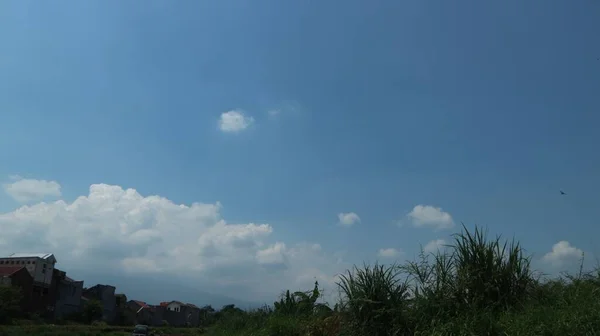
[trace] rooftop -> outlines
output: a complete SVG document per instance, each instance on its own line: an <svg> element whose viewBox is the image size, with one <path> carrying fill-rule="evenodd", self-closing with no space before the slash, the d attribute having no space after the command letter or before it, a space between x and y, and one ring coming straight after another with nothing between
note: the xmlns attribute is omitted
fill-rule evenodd
<svg viewBox="0 0 600 336"><path fill-rule="evenodd" d="M133 301L138 305L143 308L150 308L148 304L142 301L135 300L131 300Z"/></svg>
<svg viewBox="0 0 600 336"><path fill-rule="evenodd" d="M4 267L0 267L0 276L10 276L18 271L24 267L20 266L2 266Z"/></svg>
<svg viewBox="0 0 600 336"><path fill-rule="evenodd" d="M52 257L54 257L52 253L13 253L8 256L8 258L35 258L48 259Z"/></svg>

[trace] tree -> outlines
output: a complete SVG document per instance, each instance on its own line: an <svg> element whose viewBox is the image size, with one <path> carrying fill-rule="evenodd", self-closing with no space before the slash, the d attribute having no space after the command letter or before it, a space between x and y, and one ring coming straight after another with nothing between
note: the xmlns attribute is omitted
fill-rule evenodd
<svg viewBox="0 0 600 336"><path fill-rule="evenodd" d="M103 314L103 308L102 304L98 300L92 299L87 302L84 307L83 313L83 317L86 323L91 323L94 321L99 320L102 318Z"/></svg>
<svg viewBox="0 0 600 336"><path fill-rule="evenodd" d="M200 309L200 315L201 323L203 326L207 326L211 325L216 321L215 314L215 310L211 305L207 305L201 308Z"/></svg>
<svg viewBox="0 0 600 336"><path fill-rule="evenodd" d="M20 303L23 297L20 288L16 287L0 285L0 323L6 322L10 319L16 317L21 311Z"/></svg>
<svg viewBox="0 0 600 336"><path fill-rule="evenodd" d="M278 302L274 302L275 312L284 315L296 315L309 316L316 313L319 315L326 315L330 313L331 309L325 305L316 303L316 302L321 295L318 282L315 282L314 289L308 292L303 292L299 291L292 294L288 289Z"/></svg>

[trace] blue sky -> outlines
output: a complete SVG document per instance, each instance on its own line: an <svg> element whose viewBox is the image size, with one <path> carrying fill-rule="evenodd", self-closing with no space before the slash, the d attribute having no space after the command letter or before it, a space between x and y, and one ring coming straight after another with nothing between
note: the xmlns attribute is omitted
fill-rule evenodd
<svg viewBox="0 0 600 336"><path fill-rule="evenodd" d="M61 199L64 210L80 196L89 196L92 183L135 189L142 196L160 195L177 204L220 203L217 216L230 224L267 224L271 231L255 252L282 241L290 251L298 244L319 244L318 261L304 261L326 273L337 266L368 261L412 258L421 243L444 238L460 229L460 224L487 226L491 232L519 238L546 271L568 266L570 261L553 265L540 259L560 241L570 242L551 259L572 258L581 251L598 255L594 237L600 234L596 213L600 183L600 156L596 155L600 104L600 45L598 41L600 2L516 1L489 2L461 1L181 1L174 2L76 1L53 2L7 1L0 4L0 172L7 192L0 196L0 220L11 226L15 237L42 226L44 234L29 236L68 256L63 267L85 275L86 264L57 241L61 231L104 216L93 211L113 211L115 224L130 220L116 206L89 206L89 214L78 213L70 223L65 214L49 217L36 213L25 219L14 215L20 206ZM441 217L415 219L407 216L418 204L450 215L455 227L436 230ZM218 120L230 110L245 118L235 131L222 131ZM361 220L350 226L338 225L339 213L355 213ZM165 214L144 204L148 228ZM31 247L5 241L0 251L27 250ZM379 249L397 249L395 258L378 257ZM173 248L178 243L162 243L150 249ZM117 261L132 256L123 246ZM266 294L258 290L247 299L263 298ZM216 275L228 273L215 261ZM215 222L198 224L209 231ZM301 266L285 265L301 274ZM289 251L283 263L292 263ZM229 254L227 266L235 266ZM134 258L153 258L139 253ZM105 253L97 249L94 259ZM268 277L279 277L275 269Z"/></svg>

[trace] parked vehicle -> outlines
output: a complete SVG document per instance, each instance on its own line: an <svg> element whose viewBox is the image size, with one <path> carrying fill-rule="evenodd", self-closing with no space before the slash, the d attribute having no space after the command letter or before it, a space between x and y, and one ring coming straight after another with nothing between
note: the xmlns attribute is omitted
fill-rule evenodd
<svg viewBox="0 0 600 336"><path fill-rule="evenodd" d="M132 332L132 336L149 336L150 334L150 330L149 326L145 325L137 325L134 327L134 331Z"/></svg>

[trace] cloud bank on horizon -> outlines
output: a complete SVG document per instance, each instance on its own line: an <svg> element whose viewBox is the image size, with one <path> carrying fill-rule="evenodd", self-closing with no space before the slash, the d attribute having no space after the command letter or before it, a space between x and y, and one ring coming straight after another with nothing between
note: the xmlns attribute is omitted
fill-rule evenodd
<svg viewBox="0 0 600 336"><path fill-rule="evenodd" d="M218 202L210 204L203 203L177 204L159 195L143 196L134 189L125 189L118 185L94 184L89 187L89 194L77 197L72 203L61 199L51 202L42 202L21 206L12 211L0 214L0 225L4 233L0 236L0 253L5 254L25 249L56 253L61 268L65 265L72 269L119 272L126 274L165 276L183 273L207 290L217 291L248 300L260 300L278 295L272 290L291 288L310 288L315 279L328 288L335 288L336 276L351 266L350 262L324 250L319 242L285 242L272 240L273 227L267 223L229 223L221 215L222 205ZM4 185L4 191L19 202L46 196L59 196L59 182L20 178ZM541 259L553 266L561 266L580 256L582 251L565 241L560 241ZM427 223L442 223L446 228L451 220L450 214L432 206L417 205L408 215ZM385 262L405 257L405 253L401 247L382 247L376 255ZM337 215L342 226L350 226L360 221L359 216L351 212ZM424 251L433 254L446 243L442 238L426 243Z"/></svg>

